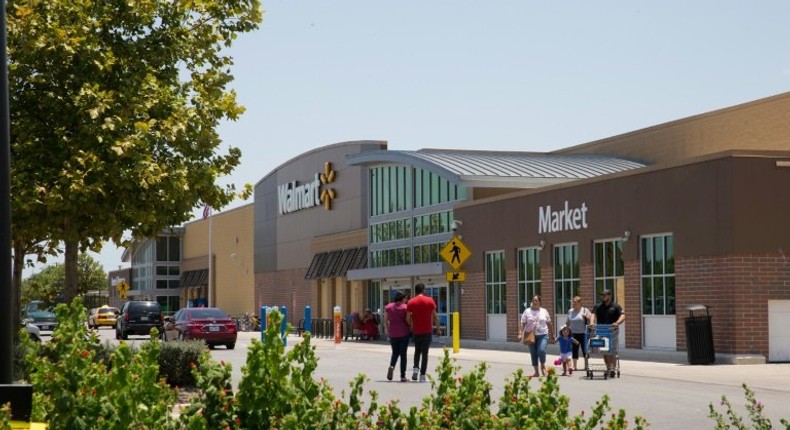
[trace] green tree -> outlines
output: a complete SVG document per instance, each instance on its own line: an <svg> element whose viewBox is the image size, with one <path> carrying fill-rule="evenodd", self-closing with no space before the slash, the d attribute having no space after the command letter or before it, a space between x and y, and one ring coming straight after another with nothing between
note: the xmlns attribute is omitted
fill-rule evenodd
<svg viewBox="0 0 790 430"><path fill-rule="evenodd" d="M134 238L150 237L163 229L187 221L194 209L204 203L220 209L240 194L235 185L217 186L216 179L230 174L240 161L240 149L231 146L224 152L216 129L220 121L237 119L243 111L230 87L232 59L223 53L239 35L257 29L262 17L259 0L202 0L186 1L142 0L131 2L124 0L8 0L7 19L11 121L13 241L25 243L64 243L65 300L69 301L78 294L77 254L87 249L98 250L108 240L124 246L123 234L129 230ZM241 193L245 198L251 192L247 184Z"/></svg>
<svg viewBox="0 0 790 430"><path fill-rule="evenodd" d="M44 268L39 272L22 281L22 302L26 303L32 300L42 300L52 305L63 300L65 288L65 269L64 264L58 263ZM82 296L89 291L100 290L107 291L109 287L107 275L98 261L87 254L80 254L78 260L78 276L80 280L77 291L78 296Z"/></svg>

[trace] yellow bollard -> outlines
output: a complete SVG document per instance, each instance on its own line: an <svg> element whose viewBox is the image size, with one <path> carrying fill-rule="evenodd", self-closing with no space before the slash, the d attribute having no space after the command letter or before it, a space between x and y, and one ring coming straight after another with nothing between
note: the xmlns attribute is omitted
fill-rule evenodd
<svg viewBox="0 0 790 430"><path fill-rule="evenodd" d="M459 312L452 312L452 338L453 352L458 354L460 347L460 331Z"/></svg>

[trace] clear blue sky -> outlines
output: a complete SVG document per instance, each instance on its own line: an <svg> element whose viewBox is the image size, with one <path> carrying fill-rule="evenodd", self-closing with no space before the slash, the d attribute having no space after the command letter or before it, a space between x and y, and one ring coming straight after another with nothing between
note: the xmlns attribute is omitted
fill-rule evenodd
<svg viewBox="0 0 790 430"><path fill-rule="evenodd" d="M346 140L387 139L390 149L442 148L547 151L590 141L785 92L790 90L790 3L786 1L580 1L576 2L500 1L277 1L263 1L264 19L259 31L240 37L232 49L236 90L247 111L239 121L222 125L221 134L226 143L243 149L242 163L229 182L254 184L274 168L312 148ZM107 271L119 267L121 252L111 245L98 257Z"/></svg>

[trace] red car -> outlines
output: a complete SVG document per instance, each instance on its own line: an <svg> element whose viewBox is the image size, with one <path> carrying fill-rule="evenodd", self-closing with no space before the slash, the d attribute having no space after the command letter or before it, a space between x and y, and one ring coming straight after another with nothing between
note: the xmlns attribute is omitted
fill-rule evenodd
<svg viewBox="0 0 790 430"><path fill-rule="evenodd" d="M186 340L197 339L202 340L212 349L217 345L225 345L227 349L234 349L237 339L237 329L235 323L228 314L218 308L206 307L198 308L183 308L176 312L165 324L164 333L176 331L178 340ZM164 339L169 338L165 333Z"/></svg>

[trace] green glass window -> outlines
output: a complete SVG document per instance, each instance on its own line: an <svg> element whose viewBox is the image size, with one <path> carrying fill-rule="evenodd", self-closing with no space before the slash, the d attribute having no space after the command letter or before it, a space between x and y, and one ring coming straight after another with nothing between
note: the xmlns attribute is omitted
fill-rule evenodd
<svg viewBox="0 0 790 430"><path fill-rule="evenodd" d="M517 253L518 297L518 305L519 313L523 312L530 298L541 293L541 289L540 256L541 252L540 248L535 247L531 248L519 249Z"/></svg>
<svg viewBox="0 0 790 430"><path fill-rule="evenodd" d="M624 266L622 254L623 244L622 239L597 241L593 244L594 274L595 292L594 297L598 297L603 290L607 289L613 291L613 299L616 300L618 296L618 287L624 284Z"/></svg>
<svg viewBox="0 0 790 430"><path fill-rule="evenodd" d="M676 314L675 303L674 243L672 234L642 237L640 243L641 264L642 270L641 278L642 284L642 315L672 315Z"/></svg>
<svg viewBox="0 0 790 430"><path fill-rule="evenodd" d="M504 260L504 251L486 252L485 268L486 272L487 314L502 314L506 313L506 274Z"/></svg>
<svg viewBox="0 0 790 430"><path fill-rule="evenodd" d="M555 272L554 287L555 303L554 310L555 314L566 314L569 310L572 297L580 294L579 289L579 275L578 244L554 245L554 263Z"/></svg>

